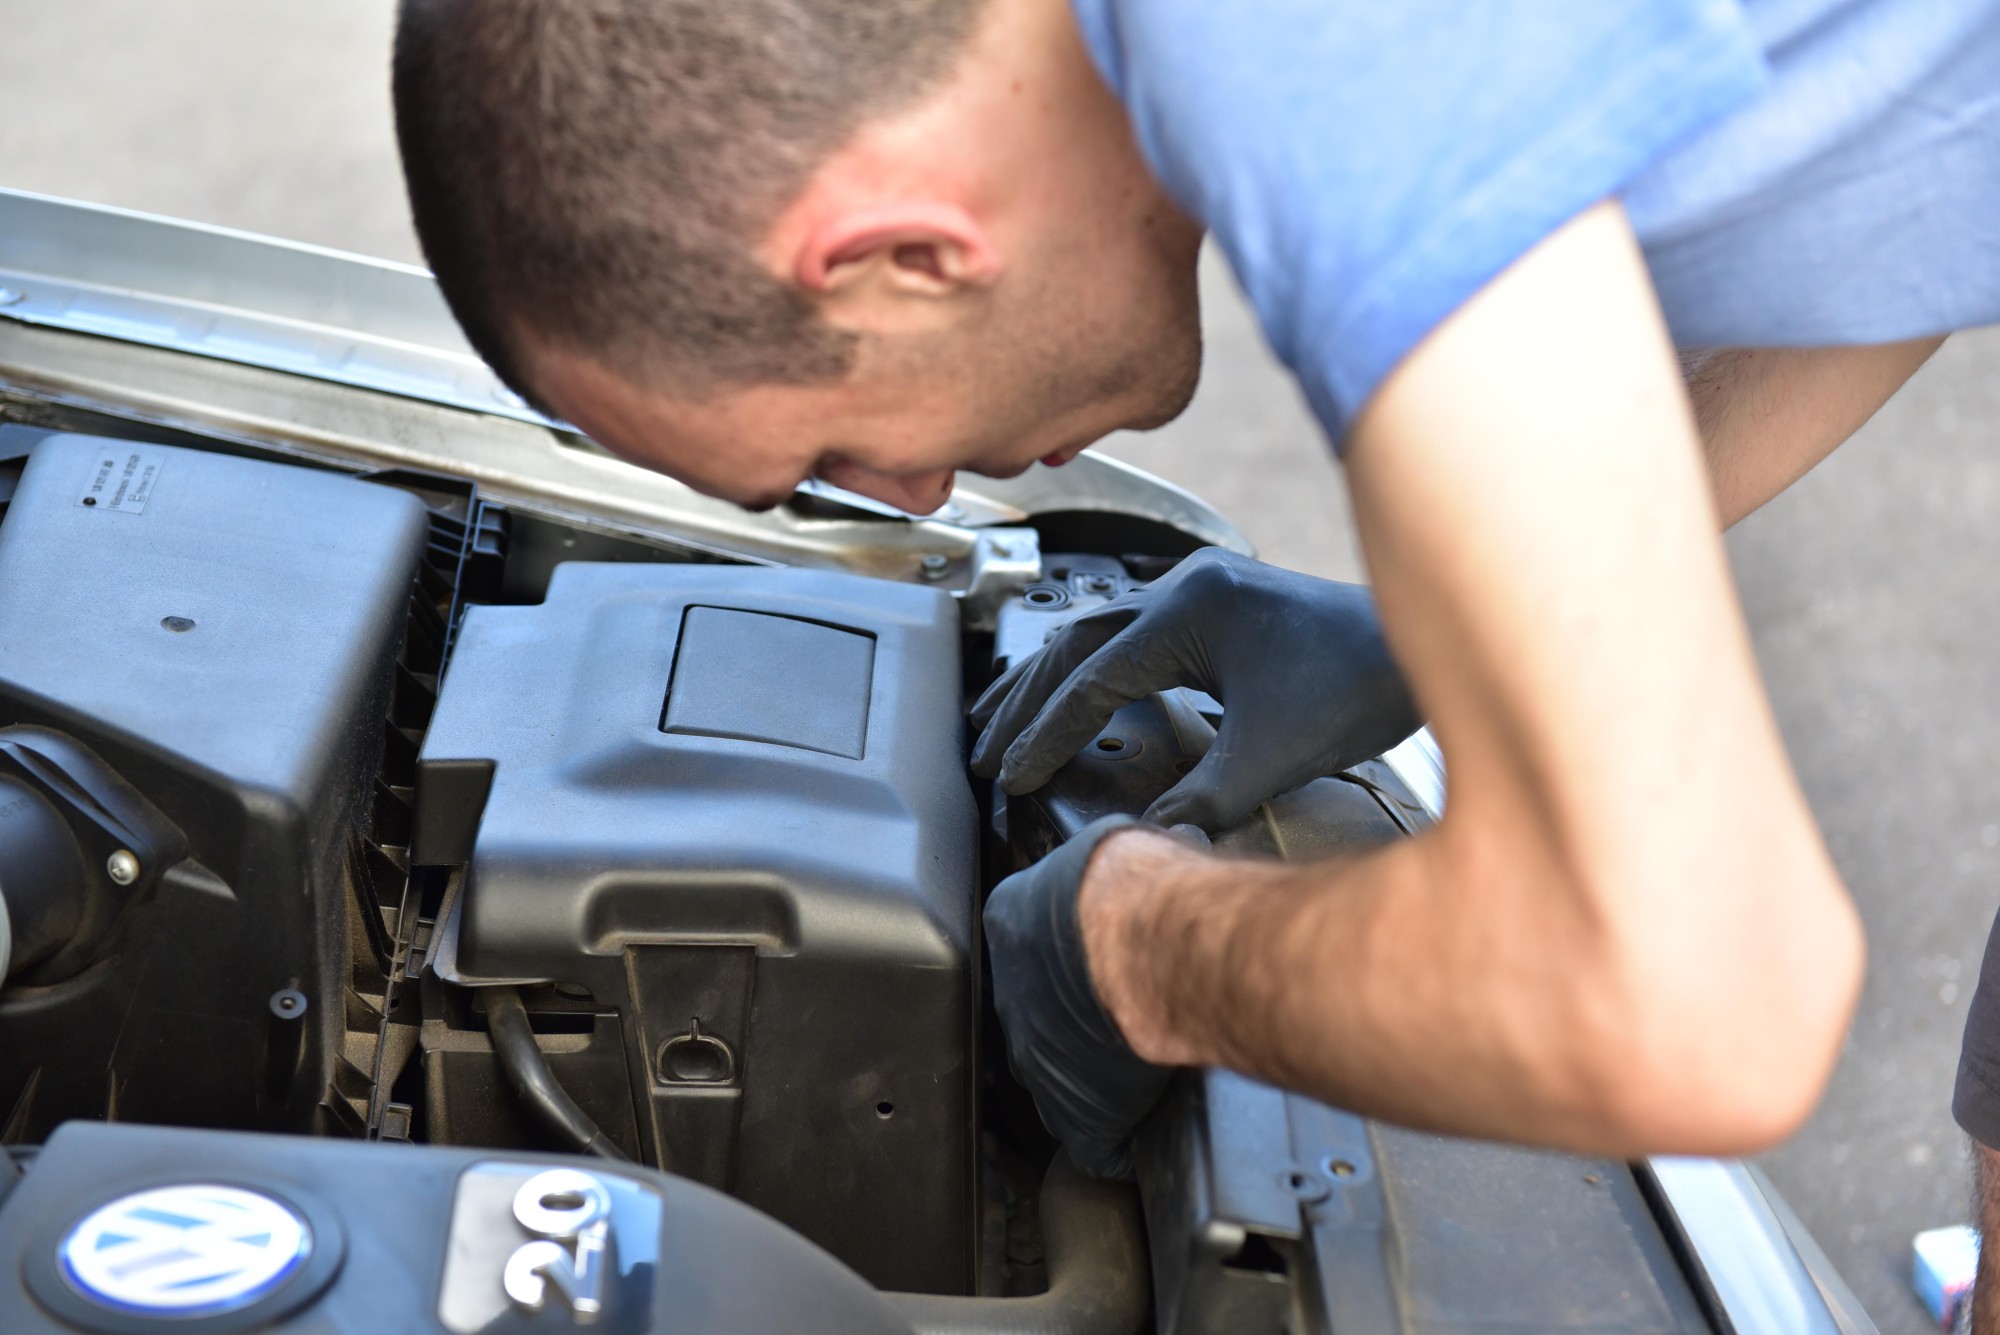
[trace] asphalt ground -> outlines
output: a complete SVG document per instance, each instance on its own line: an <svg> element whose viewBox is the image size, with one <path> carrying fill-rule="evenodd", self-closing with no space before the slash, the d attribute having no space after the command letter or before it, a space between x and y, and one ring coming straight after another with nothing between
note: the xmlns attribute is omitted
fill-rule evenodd
<svg viewBox="0 0 2000 1335"><path fill-rule="evenodd" d="M1955 337L1901 395L1833 459L1729 535L1729 548L1772 697L1806 789L1867 922L1872 957L1862 1006L1833 1086L1808 1128L1763 1162L1886 1331L1916 1333L1928 1327L1908 1290L1909 1242L1916 1230L1967 1218L1970 1169L1948 1107L1960 1028L2000 886L2000 702L1994 689L2000 630L2000 330ZM212 222L414 262L385 87L392 0L280 5L258 0L12 0L0 31L0 184ZM1182 420L1151 436L1117 438L1106 447L1198 492L1240 522L1270 560L1331 577L1360 578L1338 468L1220 266L1205 270L1209 358L1201 394Z"/></svg>

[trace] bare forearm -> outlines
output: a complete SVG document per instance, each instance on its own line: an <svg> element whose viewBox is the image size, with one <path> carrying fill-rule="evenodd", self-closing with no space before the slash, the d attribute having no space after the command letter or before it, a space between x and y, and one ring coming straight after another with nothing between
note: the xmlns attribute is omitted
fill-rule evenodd
<svg viewBox="0 0 2000 1335"><path fill-rule="evenodd" d="M1079 906L1094 978L1109 1010L1139 1055L1164 1064L1224 1066L1400 1123L1509 1138L1572 1143L1593 1133L1588 1121L1552 1126L1549 1115L1559 1093L1523 1068L1544 1064L1556 1036L1544 1028L1542 1053L1501 1055L1492 1004L1519 1012L1529 1000L1523 988L1496 997L1483 963L1460 957L1465 916L1423 909L1432 897L1421 843L1404 844L1369 856L1299 865L1202 858L1165 839L1136 831L1109 839L1093 861ZM1506 954L1496 943L1486 962Z"/></svg>
<svg viewBox="0 0 2000 1335"><path fill-rule="evenodd" d="M1973 1293L1973 1314L1971 1328L1975 1335L2000 1335L2000 1152L1974 1141L1973 1150L1976 1167L1980 1226L1982 1242Z"/></svg>
<svg viewBox="0 0 2000 1335"><path fill-rule="evenodd" d="M1521 849L1494 857L1483 875L1439 832L1347 860L1291 865L1221 860L1192 853L1169 839L1136 830L1107 840L1091 867L1079 908L1094 979L1113 1017L1140 1055L1162 1063L1225 1066L1373 1116L1434 1130L1614 1154L1675 1150L1718 1152L1740 1149L1652 1118L1659 1059L1644 1038L1652 1024L1641 1012L1662 1002L1625 975L1591 905ZM1732 1049L1727 1036L1709 1057L1720 1069L1769 1068L1769 1052Z"/></svg>
<svg viewBox="0 0 2000 1335"><path fill-rule="evenodd" d="M1796 349L1724 349L1683 355L1683 369L1710 470L1717 507L1726 529L1796 481L1865 424L1944 341L1938 337L1885 345Z"/></svg>

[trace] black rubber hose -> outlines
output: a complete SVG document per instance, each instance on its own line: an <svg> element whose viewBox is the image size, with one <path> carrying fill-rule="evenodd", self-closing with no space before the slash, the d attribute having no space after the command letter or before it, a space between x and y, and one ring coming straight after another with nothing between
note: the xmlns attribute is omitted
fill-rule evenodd
<svg viewBox="0 0 2000 1335"><path fill-rule="evenodd" d="M0 919L0 979L29 970L69 945L82 922L87 890L81 850L57 809L36 791L12 779L0 778Z"/></svg>
<svg viewBox="0 0 2000 1335"><path fill-rule="evenodd" d="M885 1295L918 1335L1134 1335L1143 1329L1149 1306L1149 1265L1137 1192L1128 1184L1089 1178L1058 1152L1044 1181L1040 1206L1049 1288L1040 1295L1009 1298L898 1294Z"/></svg>
<svg viewBox="0 0 2000 1335"><path fill-rule="evenodd" d="M621 1161L628 1159L556 1081L533 1037L527 1014L517 991L510 987L484 988L491 1044L510 1085L542 1125L573 1151Z"/></svg>

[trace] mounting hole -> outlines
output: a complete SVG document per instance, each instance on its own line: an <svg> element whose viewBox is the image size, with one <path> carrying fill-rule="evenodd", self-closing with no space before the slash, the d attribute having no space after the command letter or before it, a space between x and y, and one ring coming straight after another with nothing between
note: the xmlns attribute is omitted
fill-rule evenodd
<svg viewBox="0 0 2000 1335"><path fill-rule="evenodd" d="M1054 610L1067 605L1071 599L1067 590L1059 586L1051 584L1034 584L1027 587L1023 593L1024 601L1031 606L1043 610Z"/></svg>
<svg viewBox="0 0 2000 1335"><path fill-rule="evenodd" d="M1332 1193L1332 1186L1326 1178L1297 1164L1279 1174L1279 1179L1283 1187L1303 1204L1314 1204L1324 1200Z"/></svg>
<svg viewBox="0 0 2000 1335"><path fill-rule="evenodd" d="M177 633L184 633L190 631L196 627L196 622L192 619L184 616L170 615L162 618L161 625L167 630Z"/></svg>
<svg viewBox="0 0 2000 1335"><path fill-rule="evenodd" d="M884 1121L893 1117L895 1110L893 1103L885 1100L877 1103L875 1107L876 1116Z"/></svg>
<svg viewBox="0 0 2000 1335"><path fill-rule="evenodd" d="M1107 753L1115 753L1122 752L1127 745L1122 739L1114 737L1104 737L1097 740L1095 744L1099 751Z"/></svg>
<svg viewBox="0 0 2000 1335"><path fill-rule="evenodd" d="M1334 1177L1343 1178L1354 1176L1358 1170L1352 1162L1342 1159L1334 1158L1328 1160L1325 1166L1327 1173Z"/></svg>
<svg viewBox="0 0 2000 1335"><path fill-rule="evenodd" d="M547 1210L565 1213L580 1210L588 1203L580 1192L564 1190L544 1194L539 1199L540 1204Z"/></svg>
<svg viewBox="0 0 2000 1335"><path fill-rule="evenodd" d="M1175 773L1183 776L1193 771L1199 762L1195 759L1183 759L1176 762L1173 767Z"/></svg>

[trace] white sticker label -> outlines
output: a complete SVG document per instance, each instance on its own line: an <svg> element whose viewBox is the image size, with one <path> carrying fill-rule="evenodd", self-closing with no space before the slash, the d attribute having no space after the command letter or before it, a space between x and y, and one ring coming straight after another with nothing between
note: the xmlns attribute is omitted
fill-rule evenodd
<svg viewBox="0 0 2000 1335"><path fill-rule="evenodd" d="M142 513L152 494L166 457L164 452L155 448L121 446L106 449L98 458L90 481L80 500L82 506L133 514Z"/></svg>

